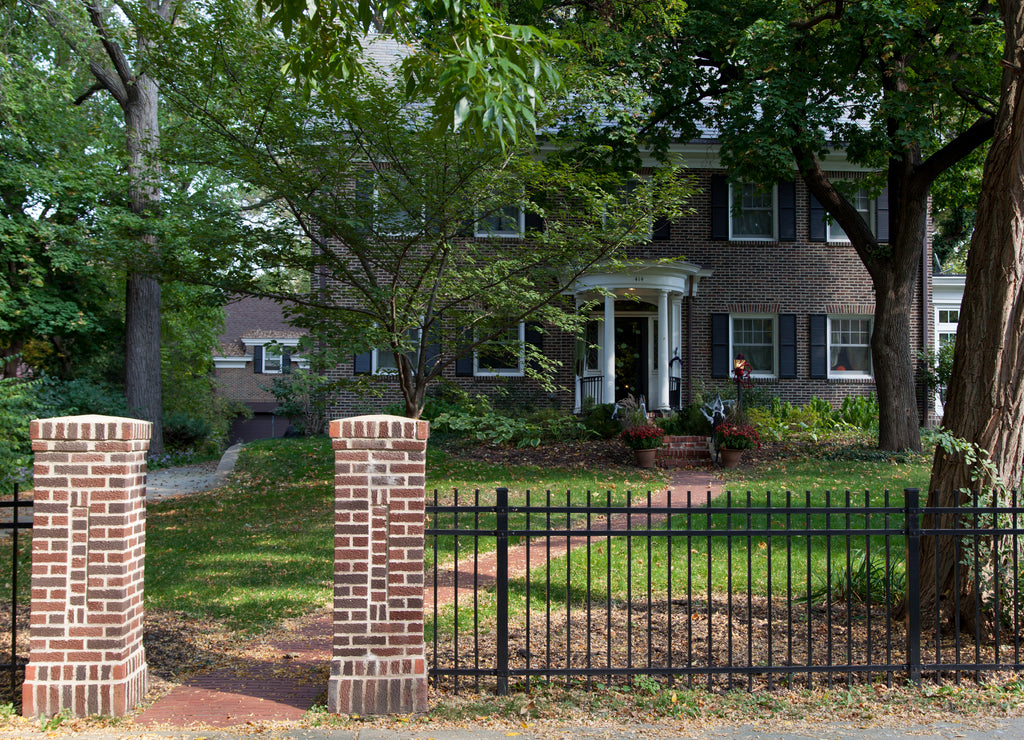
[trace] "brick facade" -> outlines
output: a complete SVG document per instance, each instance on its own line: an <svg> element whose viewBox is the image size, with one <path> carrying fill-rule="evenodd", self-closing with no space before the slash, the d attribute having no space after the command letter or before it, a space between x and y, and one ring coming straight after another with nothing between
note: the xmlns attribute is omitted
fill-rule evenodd
<svg viewBox="0 0 1024 740"><path fill-rule="evenodd" d="M66 710L75 716L98 714L122 716L143 698L147 687L147 668L143 644L143 579L144 575L146 455L151 434L150 422L103 416L79 416L32 421L31 426L35 479L31 588L31 644L23 691L23 714L28 717L49 716Z"/></svg>
<svg viewBox="0 0 1024 740"><path fill-rule="evenodd" d="M329 429L335 456L335 547L333 655L328 691L328 711L353 715L421 712L426 709L427 687L424 636L424 569L425 454L429 423L378 414L332 421Z"/></svg>
<svg viewBox="0 0 1024 740"><path fill-rule="evenodd" d="M816 315L874 315L874 292L868 273L851 245L838 241L813 241L810 232L810 196L802 181L795 182L795 240L733 241L712 239L710 184L714 175L724 175L726 170L705 168L687 171L695 187L691 215L672 221L669 237L629 249L629 257L644 260L671 258L684 261L712 274L700 278L693 296L684 296L680 309L683 402L689 402L702 389L728 386L728 378L712 378L712 314L788 314L796 317L796 377L754 380L769 393L802 405L815 395L837 406L846 396L871 394L876 389L872 378L813 378L810 369L810 317ZM543 352L562 363L555 379L559 391L548 393L524 378L457 377L453 366L446 369L443 377L472 393L497 394L537 406L554 406L572 410L575 398L574 339L552 332L543 336ZM914 355L927 344L932 330L930 244L921 261L921 277L915 288L909 340ZM345 391L336 398L332 413L368 413L401 399L396 380L380 377L383 398L363 398ZM863 173L843 170L826 173L835 180L863 178ZM353 365L347 362L332 371L335 377L352 377ZM928 399L922 393L920 415L929 419ZM325 280L323 286L331 291L331 280Z"/></svg>

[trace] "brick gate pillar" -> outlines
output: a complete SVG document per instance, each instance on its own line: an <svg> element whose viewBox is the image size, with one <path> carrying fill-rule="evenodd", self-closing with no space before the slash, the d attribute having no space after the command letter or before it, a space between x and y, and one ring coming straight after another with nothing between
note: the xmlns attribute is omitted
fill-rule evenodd
<svg viewBox="0 0 1024 740"><path fill-rule="evenodd" d="M424 560L425 453L429 428L428 422L386 415L374 415L331 421L330 432L335 452L335 550L333 654L328 691L328 707L330 712L357 715L421 712L427 708L427 681L424 639Z"/></svg>
<svg viewBox="0 0 1024 740"><path fill-rule="evenodd" d="M31 588L30 653L23 688L23 714L28 717L49 716L65 710L78 717L94 714L123 715L142 699L147 687L147 668L143 646L143 598L146 458L152 423L130 419L91 415L31 421L30 430L34 455L34 502Z"/></svg>

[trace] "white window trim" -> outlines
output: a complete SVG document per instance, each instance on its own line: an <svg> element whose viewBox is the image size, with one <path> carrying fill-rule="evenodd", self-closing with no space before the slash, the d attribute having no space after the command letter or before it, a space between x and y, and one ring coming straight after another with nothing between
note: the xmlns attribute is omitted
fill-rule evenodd
<svg viewBox="0 0 1024 740"><path fill-rule="evenodd" d="M740 351L734 347L734 320L739 319L770 319L772 323L772 331L773 335L772 348L773 367L770 372L762 371L752 371L751 378L758 379L778 379L779 366L778 315L765 313L736 313L729 315L729 345L730 367L730 377L732 377L732 362Z"/></svg>
<svg viewBox="0 0 1024 740"><path fill-rule="evenodd" d="M246 348L254 348L258 346L263 347L265 351L268 345L276 345L280 347L283 355L283 351L297 348L299 338L259 338L253 339L243 338L241 341ZM290 352L290 362L297 367L301 369L308 369L309 365L308 359ZM278 370L266 370L265 366L258 369L261 374L283 374L283 363L282 368ZM247 355L244 359L248 362L251 358L254 363L255 361L254 356ZM230 367L229 364L224 367Z"/></svg>
<svg viewBox="0 0 1024 740"><path fill-rule="evenodd" d="M398 369L389 367L381 368L379 359L382 355L387 356L393 359L393 354L390 348L374 348L371 353L372 355L371 374L376 375L392 377L397 377L398 373ZM420 344L420 340L422 329L417 327L415 331L416 350L413 362L417 362L419 358Z"/></svg>
<svg viewBox="0 0 1024 740"><path fill-rule="evenodd" d="M829 314L827 318L826 335L826 359L829 379L874 379L873 368L873 358L871 354L870 336L873 331L873 316L866 314ZM867 373L860 371L833 371L831 366L832 332L832 321L842 319L860 319L869 321L869 339L867 344L869 363L871 363L871 370Z"/></svg>
<svg viewBox="0 0 1024 740"><path fill-rule="evenodd" d="M737 185L741 188L748 183L731 183L727 184L729 188L728 199L728 227L729 241L744 242L767 242L778 241L779 218L778 197L778 189L776 185L771 186L772 202L772 233L768 236L744 236L734 235L733 229L734 201L735 189Z"/></svg>
<svg viewBox="0 0 1024 740"><path fill-rule="evenodd" d="M523 377L525 365L525 322L518 323L518 337L519 347L518 368L498 369L479 368L479 351L474 351L474 377Z"/></svg>
<svg viewBox="0 0 1024 740"><path fill-rule="evenodd" d="M480 225L487 216L483 215L479 215L476 220L474 226L474 236L477 238L488 238L492 237L505 238L521 238L525 233L525 213L523 209L517 206L510 206L503 207L497 210L503 210L507 208L515 207L518 215L517 223L518 227L518 231L495 231L481 230Z"/></svg>
<svg viewBox="0 0 1024 740"><path fill-rule="evenodd" d="M843 234L842 236L834 235L832 231L836 224L835 220L826 213L825 215L826 229L826 242L837 244L850 244L851 241L847 235ZM868 209L865 218L873 234L876 230L875 221L875 217L876 199L868 197ZM867 191L861 187L857 192L863 192L867 197Z"/></svg>

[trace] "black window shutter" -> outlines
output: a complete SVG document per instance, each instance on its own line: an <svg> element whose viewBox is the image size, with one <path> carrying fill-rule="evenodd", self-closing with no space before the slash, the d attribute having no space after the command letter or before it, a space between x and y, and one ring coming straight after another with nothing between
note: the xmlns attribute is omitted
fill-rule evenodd
<svg viewBox="0 0 1024 740"><path fill-rule="evenodd" d="M435 342L427 345L425 349L425 368L428 373L434 370L440 358L441 351L440 344Z"/></svg>
<svg viewBox="0 0 1024 740"><path fill-rule="evenodd" d="M472 352L465 352L456 358L455 367L455 375L459 377L472 377L474 374L474 360ZM468 346L472 340L472 330L466 330L463 334L465 342Z"/></svg>
<svg viewBox="0 0 1024 740"><path fill-rule="evenodd" d="M826 241L826 230L825 211L823 207L815 196L811 193L810 198L809 221L809 240L813 242L822 242Z"/></svg>
<svg viewBox="0 0 1024 740"><path fill-rule="evenodd" d="M719 378L728 378L730 374L729 335L729 314L711 314L712 350L712 377Z"/></svg>
<svg viewBox="0 0 1024 740"><path fill-rule="evenodd" d="M525 228L527 232L544 232L544 218L537 213L530 211L526 211L524 216Z"/></svg>
<svg viewBox="0 0 1024 740"><path fill-rule="evenodd" d="M809 316L810 344L810 377L817 379L827 378L827 316L823 314L817 314Z"/></svg>
<svg viewBox="0 0 1024 740"><path fill-rule="evenodd" d="M779 181L778 186L779 218L779 240L787 242L796 241L796 186L794 181Z"/></svg>
<svg viewBox="0 0 1024 740"><path fill-rule="evenodd" d="M289 351L283 351L282 356L282 372L286 374L291 373L291 355Z"/></svg>
<svg viewBox="0 0 1024 740"><path fill-rule="evenodd" d="M358 353L354 357L354 363L353 370L354 374L370 374L372 371L372 352Z"/></svg>
<svg viewBox="0 0 1024 740"><path fill-rule="evenodd" d="M671 240L671 220L663 216L654 219L652 230L652 240L656 241Z"/></svg>
<svg viewBox="0 0 1024 740"><path fill-rule="evenodd" d="M253 361L254 373L259 374L263 374L263 360L264 350L262 346L255 346L254 348Z"/></svg>
<svg viewBox="0 0 1024 740"><path fill-rule="evenodd" d="M729 228L729 187L726 175L715 174L711 176L710 196L711 204L711 240L727 240Z"/></svg>
<svg viewBox="0 0 1024 740"><path fill-rule="evenodd" d="M778 318L779 324L779 378L797 378L796 319L796 315L792 314L780 314Z"/></svg>
<svg viewBox="0 0 1024 740"><path fill-rule="evenodd" d="M878 242L885 243L889 243L890 235L889 200L888 188L886 186L876 200L876 238Z"/></svg>

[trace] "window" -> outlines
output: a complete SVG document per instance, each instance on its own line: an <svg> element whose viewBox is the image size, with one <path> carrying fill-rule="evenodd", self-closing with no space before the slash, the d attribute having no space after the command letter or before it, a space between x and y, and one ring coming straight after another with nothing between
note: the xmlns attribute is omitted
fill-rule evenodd
<svg viewBox="0 0 1024 740"><path fill-rule="evenodd" d="M850 202L868 225L872 224L871 213L871 201L866 191L860 188L854 195L849 197ZM848 242L849 238L840 225L832 219L827 219L826 230L826 237L828 241Z"/></svg>
<svg viewBox="0 0 1024 740"><path fill-rule="evenodd" d="M283 360L282 347L273 345L263 347L262 360L262 373L267 374L280 374L282 371Z"/></svg>
<svg viewBox="0 0 1024 740"><path fill-rule="evenodd" d="M948 344L954 344L959 321L959 309L938 309L936 332L938 349Z"/></svg>
<svg viewBox="0 0 1024 740"><path fill-rule="evenodd" d="M525 220L523 212L518 206L507 206L496 210L490 214L481 218L476 222L475 231L475 237L519 237L525 232Z"/></svg>
<svg viewBox="0 0 1024 740"><path fill-rule="evenodd" d="M474 374L478 376L523 376L524 360L525 324L520 322L518 325L507 329L505 338L486 343L480 347L475 354L474 361Z"/></svg>
<svg viewBox="0 0 1024 740"><path fill-rule="evenodd" d="M295 366L302 368L308 367L308 362L303 358L295 354L299 339L295 338L243 338L241 340L245 347L252 349L253 370L254 374L278 374L287 373Z"/></svg>
<svg viewBox="0 0 1024 740"><path fill-rule="evenodd" d="M750 364L752 369L752 377L771 378L777 375L776 350L776 339L777 333L776 316L760 316L734 315L730 317L731 325L730 337L731 341L730 358L736 358L741 353Z"/></svg>
<svg viewBox="0 0 1024 740"><path fill-rule="evenodd" d="M775 200L774 189L759 190L754 184L729 184L730 198L729 238L735 240L772 240L776 238L775 221Z"/></svg>
<svg viewBox="0 0 1024 740"><path fill-rule="evenodd" d="M373 349L372 358L372 373L383 375L398 375L398 369L393 351L388 347ZM411 345L414 349L406 353L411 364L415 365L419 357L421 329L407 329L406 334Z"/></svg>
<svg viewBox="0 0 1024 740"><path fill-rule="evenodd" d="M829 368L828 377L872 377L872 371L870 343L872 328L872 319L867 317L831 316L829 319L828 346Z"/></svg>

